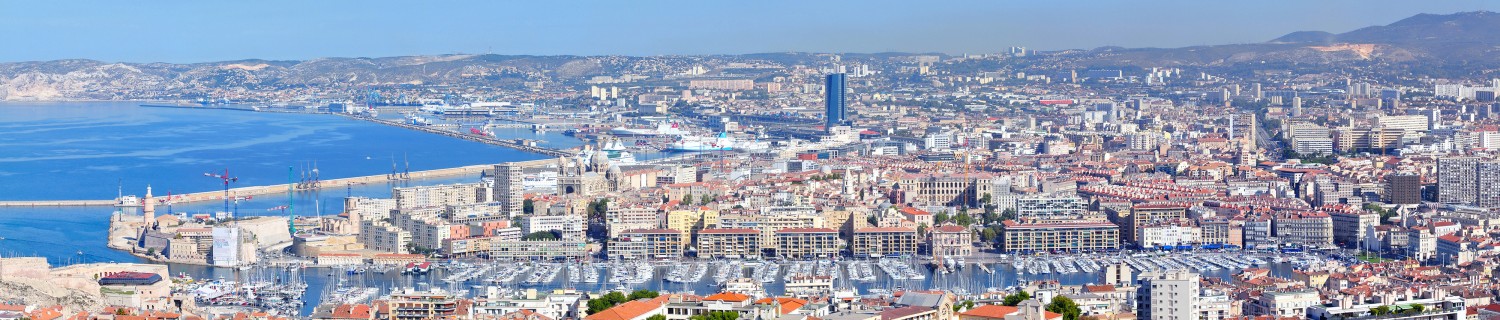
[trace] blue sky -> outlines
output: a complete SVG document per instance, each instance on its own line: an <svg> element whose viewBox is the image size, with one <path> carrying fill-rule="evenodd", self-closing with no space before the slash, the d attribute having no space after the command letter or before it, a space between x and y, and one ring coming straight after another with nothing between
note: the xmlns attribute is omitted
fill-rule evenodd
<svg viewBox="0 0 1500 320"><path fill-rule="evenodd" d="M998 52L1011 45L1043 49L1088 48L1111 45L1131 47L1169 47L1266 41L1292 31L1319 30L1338 33L1372 25L1386 24L1419 13L1447 13L1479 10L1500 11L1500 1L1463 0L1439 1L1349 0L1176 1L1166 0L820 1L380 1L0 1L0 61L26 61L77 58L134 62L201 62L252 58L271 59L307 59L321 57L369 57L455 53L625 55L699 54L802 51L823 52L920 52L969 53Z"/></svg>

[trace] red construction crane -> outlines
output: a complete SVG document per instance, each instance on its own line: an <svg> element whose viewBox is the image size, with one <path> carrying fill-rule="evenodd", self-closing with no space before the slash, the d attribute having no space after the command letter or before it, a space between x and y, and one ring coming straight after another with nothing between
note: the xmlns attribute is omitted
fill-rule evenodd
<svg viewBox="0 0 1500 320"><path fill-rule="evenodd" d="M235 213L230 210L230 204L231 198L228 191L230 182L237 182L238 178L230 176L227 169L224 169L223 174L208 173L204 173L205 176L219 179L222 181L224 188L224 210L230 214L231 221L235 217Z"/></svg>

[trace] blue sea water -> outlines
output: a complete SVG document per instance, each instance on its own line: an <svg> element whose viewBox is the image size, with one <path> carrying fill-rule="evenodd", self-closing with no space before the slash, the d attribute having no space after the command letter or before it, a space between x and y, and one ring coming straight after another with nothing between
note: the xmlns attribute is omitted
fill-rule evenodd
<svg viewBox="0 0 1500 320"><path fill-rule="evenodd" d="M390 173L393 160L403 167L409 159L411 171L477 164L536 159L541 156L508 149L328 115L263 113L217 110L198 110L138 107L136 103L89 102L85 103L50 103L0 104L0 200L61 199L114 199L117 182L122 183L129 194L142 194L149 183L157 193L207 191L223 188L219 181L202 175L208 172L220 173L227 168L241 186L286 183L289 168L315 162L324 179Z"/></svg>
<svg viewBox="0 0 1500 320"><path fill-rule="evenodd" d="M143 195L148 184L156 195L221 190L223 182L203 175L227 170L239 180L230 187L286 183L289 169L315 162L322 178L327 179L390 173L393 160L415 171L468 165L539 159L544 156L509 149L329 115L266 113L141 107L132 102L69 102L61 103L0 103L0 200L30 200L113 199L122 185L125 194ZM60 208L0 208L0 256L46 256L55 264L109 261L137 261L131 256L103 246L111 207L64 207ZM294 207L301 215L339 213L344 195L388 197L391 184L377 184L295 195ZM231 205L243 216L283 214L266 210L287 203L287 196L263 196ZM224 203L192 203L157 209L163 211L206 213L223 210ZM477 176L406 182L410 185L470 182L479 180ZM577 146L578 140L550 139L558 147ZM499 134L527 135L531 132L505 132Z"/></svg>

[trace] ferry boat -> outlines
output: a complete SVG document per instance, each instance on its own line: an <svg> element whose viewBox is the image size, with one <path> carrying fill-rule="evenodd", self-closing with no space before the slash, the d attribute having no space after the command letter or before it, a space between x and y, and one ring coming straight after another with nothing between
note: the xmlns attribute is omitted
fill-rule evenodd
<svg viewBox="0 0 1500 320"><path fill-rule="evenodd" d="M659 124L655 129L616 127L610 130L610 134L617 136L651 136L674 135L681 135L689 133L681 129L679 124L675 122Z"/></svg>
<svg viewBox="0 0 1500 320"><path fill-rule="evenodd" d="M544 171L534 175L524 176L522 180L523 189L528 191L537 190L545 190L554 189L557 187L558 177L558 173L554 171Z"/></svg>
<svg viewBox="0 0 1500 320"><path fill-rule="evenodd" d="M734 150L736 140L725 133L721 133L713 138L693 136L683 136L676 141L669 144L667 149L673 151L687 151L691 152L702 151L727 151Z"/></svg>
<svg viewBox="0 0 1500 320"><path fill-rule="evenodd" d="M419 116L415 115L409 115L407 118L407 123L411 125L424 126L433 125L432 121L424 117Z"/></svg>
<svg viewBox="0 0 1500 320"><path fill-rule="evenodd" d="M476 135L488 137L493 137L495 136L494 132L487 128L482 129L476 128L470 128L470 133Z"/></svg>

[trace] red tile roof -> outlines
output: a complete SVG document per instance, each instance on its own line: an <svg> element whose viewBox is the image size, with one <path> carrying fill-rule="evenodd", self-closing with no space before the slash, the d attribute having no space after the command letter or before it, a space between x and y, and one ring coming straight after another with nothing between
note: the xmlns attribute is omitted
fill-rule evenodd
<svg viewBox="0 0 1500 320"><path fill-rule="evenodd" d="M703 298L703 301L718 301L739 302L743 302L748 300L751 298L748 296L743 294L728 292L721 292Z"/></svg>
<svg viewBox="0 0 1500 320"><path fill-rule="evenodd" d="M668 295L664 295L648 300L641 300L629 301L597 313L586 316L585 319L590 320L628 320L636 318L658 309L668 301Z"/></svg>
<svg viewBox="0 0 1500 320"><path fill-rule="evenodd" d="M983 305L964 312L960 313L961 316L999 319L1003 319L1007 315L1017 312L1019 309L1015 307L998 305Z"/></svg>

